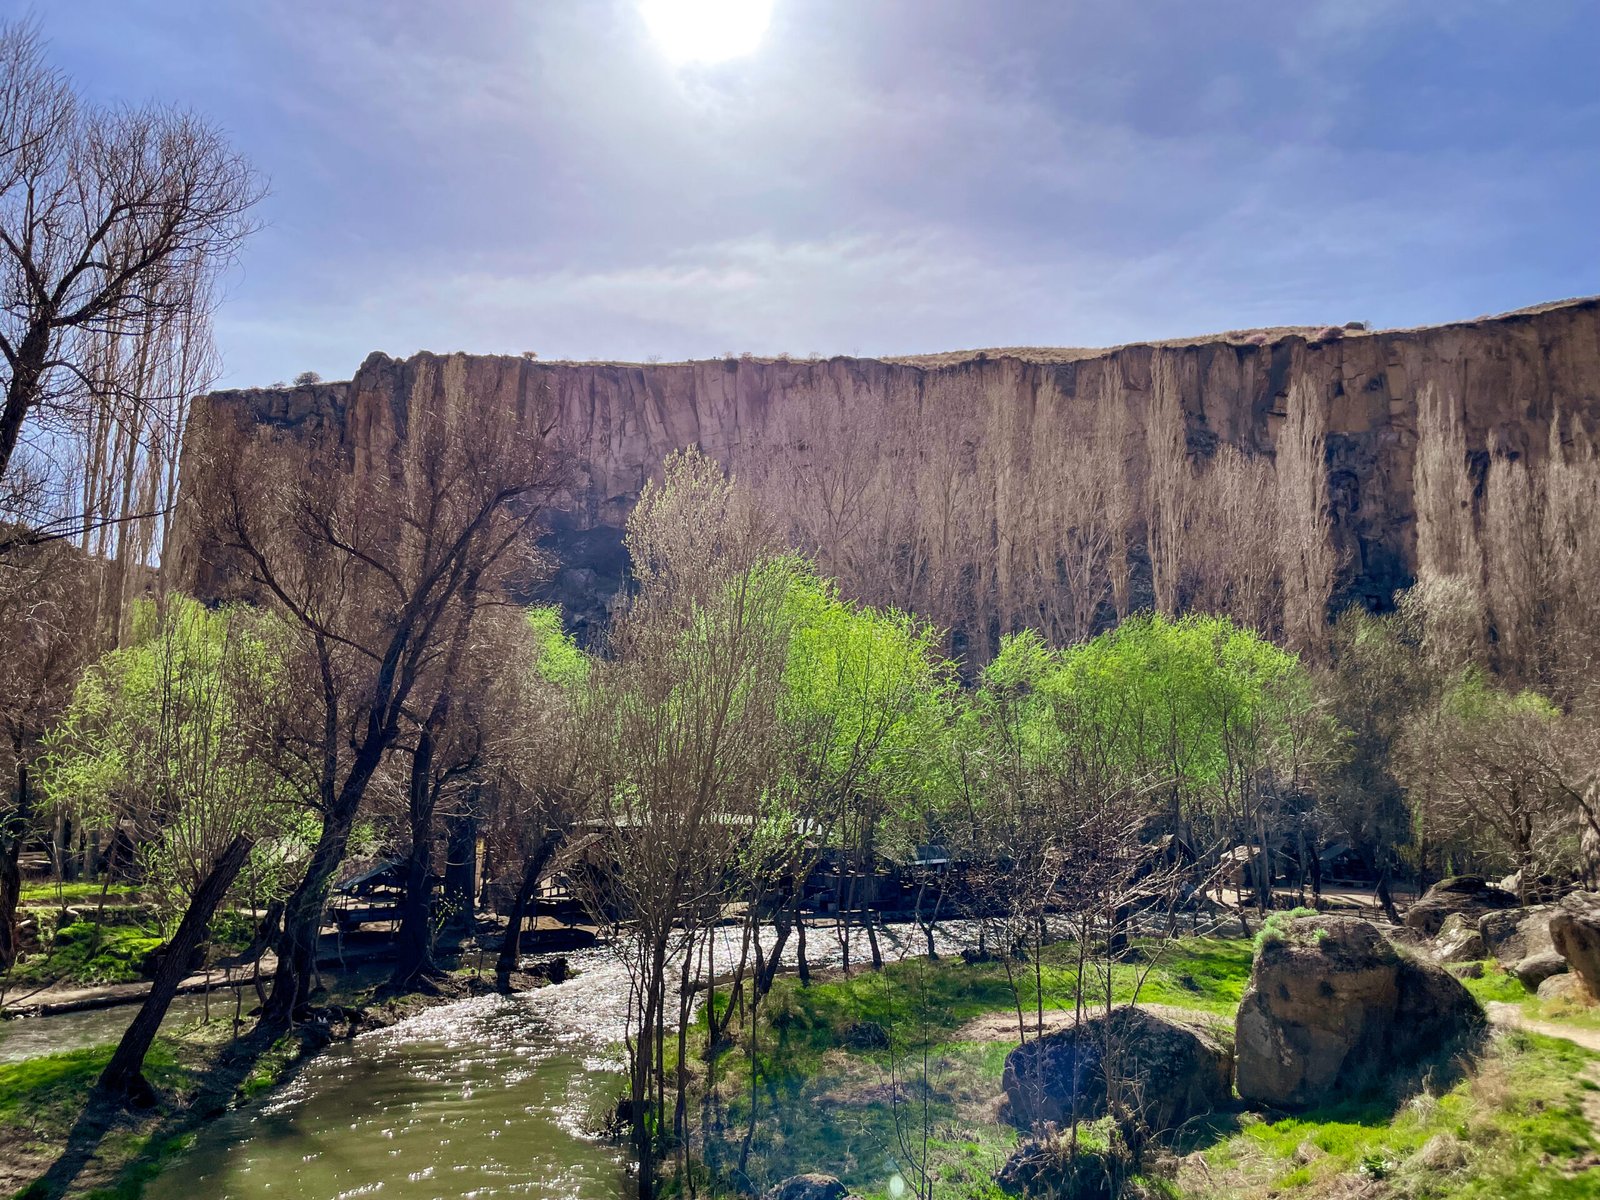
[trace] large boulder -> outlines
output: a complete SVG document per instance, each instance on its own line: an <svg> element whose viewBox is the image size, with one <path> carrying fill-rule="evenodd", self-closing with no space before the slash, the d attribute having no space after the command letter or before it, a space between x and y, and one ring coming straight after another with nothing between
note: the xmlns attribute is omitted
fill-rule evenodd
<svg viewBox="0 0 1600 1200"><path fill-rule="evenodd" d="M1578 892L1565 897L1555 909L1550 919L1550 931L1554 948L1568 963L1571 971L1580 978L1591 997L1600 997L1600 892Z"/></svg>
<svg viewBox="0 0 1600 1200"><path fill-rule="evenodd" d="M1446 919L1440 929L1433 948L1435 956L1443 963L1463 963L1480 961L1488 956L1484 940L1476 924L1463 913L1452 913Z"/></svg>
<svg viewBox="0 0 1600 1200"><path fill-rule="evenodd" d="M1529 992L1536 992L1547 979L1569 972L1569 965L1561 955L1552 949L1522 959L1510 965L1508 970Z"/></svg>
<svg viewBox="0 0 1600 1200"><path fill-rule="evenodd" d="M1549 977L1537 987L1537 996L1540 1001L1549 1002L1558 1001L1585 1006L1593 1005L1594 1001L1580 977L1570 971Z"/></svg>
<svg viewBox="0 0 1600 1200"><path fill-rule="evenodd" d="M1184 1011L1155 1007L1122 1007L1018 1047L1007 1056L1003 1080L1011 1121L1024 1130L1048 1123L1066 1125L1074 1113L1086 1120L1105 1114L1107 1099L1107 1061L1116 1063L1116 1074L1149 1133L1162 1133L1231 1102L1232 1055L1226 1030Z"/></svg>
<svg viewBox="0 0 1600 1200"><path fill-rule="evenodd" d="M1478 918L1476 926L1487 954L1507 966L1528 958L1553 951L1554 947L1550 932L1551 905L1539 905L1531 907L1499 910L1486 913ZM1442 941L1449 921L1439 934Z"/></svg>
<svg viewBox="0 0 1600 1200"><path fill-rule="evenodd" d="M1485 1027L1484 1013L1460 982L1441 967L1400 954L1372 924L1355 918L1312 916L1269 927L1257 951L1249 985L1236 1018L1236 1083L1241 1098L1281 1109L1303 1109L1372 1091L1397 1071L1409 1069L1480 1037Z"/></svg>
<svg viewBox="0 0 1600 1200"><path fill-rule="evenodd" d="M849 1195L848 1190L840 1180L832 1176L818 1173L808 1173L790 1177L771 1187L763 1196L763 1200L842 1200Z"/></svg>
<svg viewBox="0 0 1600 1200"><path fill-rule="evenodd" d="M1518 907L1517 897L1477 876L1458 876L1445 879L1434 885L1413 905L1404 918L1404 925L1427 936L1435 936L1452 913L1460 913L1475 920L1487 912Z"/></svg>

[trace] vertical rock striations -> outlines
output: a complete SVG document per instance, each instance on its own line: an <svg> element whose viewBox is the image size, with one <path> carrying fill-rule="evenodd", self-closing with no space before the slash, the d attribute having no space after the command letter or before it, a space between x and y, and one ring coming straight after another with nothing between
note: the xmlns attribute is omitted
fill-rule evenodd
<svg viewBox="0 0 1600 1200"><path fill-rule="evenodd" d="M1286 330L1092 351L1018 350L887 360L733 360L655 365L548 363L494 356L370 356L348 384L217 393L196 404L183 473L190 500L203 495L208 437L303 447L318 469L375 470L395 462L410 405L496 398L549 427L571 462L570 484L551 520L550 542L560 562L550 590L581 629L600 621L623 576L620 530L643 485L672 449L695 442L764 492L792 532L853 595L912 608L952 629L955 649L984 658L1000 632L1031 624L1058 638L1078 637L1114 611L1202 604L1293 635L1348 601L1381 607L1418 567L1419 441L1429 421L1448 424L1447 448L1468 484L1457 499L1427 499L1432 538L1440 521L1472 535L1491 453L1508 462L1535 462L1549 454L1556 415L1591 435L1600 423L1600 300L1588 299L1451 325L1405 331ZM227 577L192 516L180 520L166 562L176 586L218 595Z"/></svg>

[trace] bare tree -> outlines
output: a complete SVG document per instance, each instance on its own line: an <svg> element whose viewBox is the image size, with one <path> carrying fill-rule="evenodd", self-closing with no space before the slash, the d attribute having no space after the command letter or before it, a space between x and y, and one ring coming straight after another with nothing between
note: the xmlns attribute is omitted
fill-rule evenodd
<svg viewBox="0 0 1600 1200"><path fill-rule="evenodd" d="M0 483L11 489L21 450L35 485L28 497L30 538L75 536L105 517L80 507L66 494L75 475L71 454L107 406L124 403L130 381L139 390L157 384L147 371L106 370L122 341L148 341L153 329L181 330L208 308L210 280L229 260L251 228L248 212L263 192L259 181L218 130L192 114L160 107L97 109L87 104L47 61L36 27L28 21L0 26L0 292L0 355L5 365L5 396L0 412ZM101 483L91 463L82 478L93 488ZM99 437L90 429L91 459L100 449ZM182 370L167 384L188 385ZM176 404L182 395L170 394L159 399Z"/></svg>
<svg viewBox="0 0 1600 1200"><path fill-rule="evenodd" d="M541 510L560 477L546 443L548 424L466 393L464 359L424 360L414 380L406 422L379 430L368 447L372 457L353 461L344 447L331 441L310 445L277 441L271 432L216 417L195 441L204 469L190 498L215 543L239 569L244 589L262 598L298 629L316 691L309 699L302 751L314 767L322 828L305 875L287 901L269 1020L287 1021L307 1000L326 892L343 858L363 798L381 764L405 732L418 687L448 654L453 634L476 606L538 566L533 542Z"/></svg>
<svg viewBox="0 0 1600 1200"><path fill-rule="evenodd" d="M12 966L17 953L16 916L21 884L20 861L26 841L35 833L38 808L33 774L47 732L65 706L89 652L89 599L93 591L93 565L63 543L34 547L0 558L0 761L5 767L4 801L0 801L0 971Z"/></svg>
<svg viewBox="0 0 1600 1200"><path fill-rule="evenodd" d="M649 484L629 520L627 543L639 589L611 630L612 659L598 674L597 716L610 732L605 792L597 805L607 859L615 863L590 899L599 916L621 922L627 936L619 943L632 983L629 1019L630 1107L643 1196L654 1190L656 1130L683 1128L684 1060L680 1054L673 1116L667 1116L666 1036L674 1023L684 1036L692 997L699 935L723 902L733 865L755 829L760 799L776 776L779 702L788 642L785 607L790 575L788 564L773 560L774 534L762 511L698 450L669 456L661 482ZM675 966L681 973L678 1003L669 1007L668 980Z"/></svg>

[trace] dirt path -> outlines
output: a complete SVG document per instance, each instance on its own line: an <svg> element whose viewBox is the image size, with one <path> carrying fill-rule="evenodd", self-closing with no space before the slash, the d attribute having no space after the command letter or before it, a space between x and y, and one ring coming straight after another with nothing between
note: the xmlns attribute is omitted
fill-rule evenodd
<svg viewBox="0 0 1600 1200"><path fill-rule="evenodd" d="M1574 1028L1526 1017L1518 1004L1492 1001L1488 1006L1488 1014L1492 1023L1503 1028L1515 1028L1567 1041L1600 1055L1600 1031ZM1600 1138L1600 1091L1586 1089L1582 1102L1582 1110L1597 1138ZM1588 1064L1579 1076L1600 1088L1600 1060Z"/></svg>

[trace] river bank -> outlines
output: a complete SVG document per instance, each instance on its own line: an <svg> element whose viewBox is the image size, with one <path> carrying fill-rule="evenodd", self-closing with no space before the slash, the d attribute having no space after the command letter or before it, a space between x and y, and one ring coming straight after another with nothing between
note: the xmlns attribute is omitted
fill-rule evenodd
<svg viewBox="0 0 1600 1200"><path fill-rule="evenodd" d="M329 1048L404 1022L431 1008L493 991L493 983L473 969L450 974L428 991L394 995L384 989L385 964L370 962L327 977L328 991L314 1018L273 1039L254 1026L252 1018L236 1019L234 1003L217 1003L209 1020L186 1005L165 1024L147 1062L146 1074L157 1095L154 1107L133 1112L105 1105L93 1095L93 1086L125 1021L104 1027L106 1041L0 1063L0 1194L36 1197L85 1194L135 1198L171 1158L193 1143L195 1132L234 1108L289 1081L301 1067ZM54 1033L62 1023L107 1012L102 1006L54 1016L33 1016L15 1022L30 1035L40 1026ZM519 987L539 987L546 979L537 973L517 976Z"/></svg>
<svg viewBox="0 0 1600 1200"><path fill-rule="evenodd" d="M769 996L753 1042L737 1017L729 1041L708 1054L701 1026L690 1040L691 1120L686 1151L712 1184L752 1195L796 1174L819 1172L836 1176L852 1194L874 1200L929 1194L995 1199L1002 1194L994 1177L1018 1145L1020 1133L1008 1122L1002 1080L1008 1055L1020 1039L1073 1024L1071 946L1057 946L1041 965L1042 1005L1030 970L954 958L908 961L803 988L785 978ZM1165 1148L1150 1155L1130 1195L1180 1200L1266 1200L1270 1197L1572 1198L1600 1196L1600 1132L1592 1122L1599 1057L1590 1051L1593 1018L1526 998L1459 1073L1397 1080L1389 1092L1288 1115L1236 1102L1187 1127ZM1250 976L1253 947L1248 940L1204 938L1151 946L1111 973L1111 996L1117 1004L1132 999L1139 973L1138 1002L1219 1031L1231 1042L1233 1017ZM1522 987L1489 961L1465 985L1494 1012L1504 1012ZM1081 1145L1100 1148L1109 1130L1088 1124Z"/></svg>

